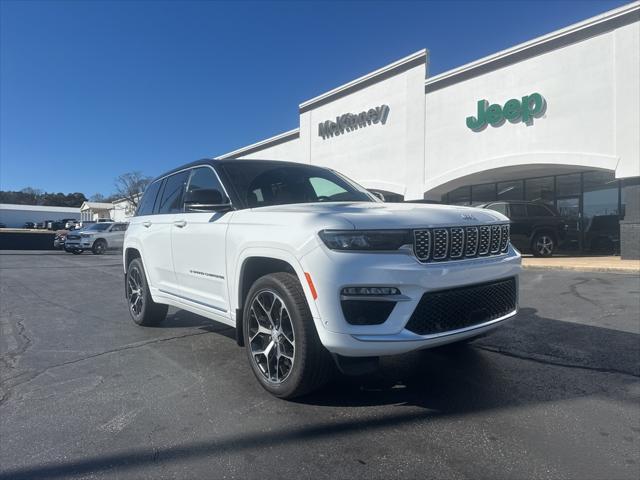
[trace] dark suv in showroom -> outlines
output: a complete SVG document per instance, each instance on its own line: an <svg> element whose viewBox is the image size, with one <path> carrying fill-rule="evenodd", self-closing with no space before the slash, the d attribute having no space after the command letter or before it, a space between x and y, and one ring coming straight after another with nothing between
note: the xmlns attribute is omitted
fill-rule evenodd
<svg viewBox="0 0 640 480"><path fill-rule="evenodd" d="M507 216L511 221L511 241L520 251L531 252L534 256L543 257L549 257L555 252L559 244L564 241L569 225L554 207L543 203L520 201L495 201L480 205L477 207L495 210Z"/></svg>

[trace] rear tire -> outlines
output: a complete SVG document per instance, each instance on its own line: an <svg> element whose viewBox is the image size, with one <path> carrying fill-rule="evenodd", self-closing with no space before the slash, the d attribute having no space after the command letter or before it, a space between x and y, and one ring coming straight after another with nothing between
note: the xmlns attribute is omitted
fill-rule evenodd
<svg viewBox="0 0 640 480"><path fill-rule="evenodd" d="M551 257L555 251L556 244L553 236L548 233L544 232L540 232L535 235L532 241L531 248L533 255L537 257Z"/></svg>
<svg viewBox="0 0 640 480"><path fill-rule="evenodd" d="M140 258L136 258L130 262L127 269L126 280L126 295L129 312L133 321L140 326L153 326L158 324L165 319L168 308L167 304L159 304L154 302L149 291L143 266Z"/></svg>
<svg viewBox="0 0 640 480"><path fill-rule="evenodd" d="M280 272L261 277L252 286L245 300L242 323L247 355L252 370L262 387L274 396L285 399L295 398L309 393L323 386L331 377L333 370L333 362L329 353L321 343L305 296L297 277L288 273Z"/></svg>

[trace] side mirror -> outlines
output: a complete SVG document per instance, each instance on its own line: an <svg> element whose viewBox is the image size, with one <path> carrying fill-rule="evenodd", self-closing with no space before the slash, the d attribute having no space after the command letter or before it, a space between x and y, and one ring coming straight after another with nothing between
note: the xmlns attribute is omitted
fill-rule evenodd
<svg viewBox="0 0 640 480"><path fill-rule="evenodd" d="M227 198L217 189L197 189L186 193L184 201L185 210L190 211L198 211L203 212L227 210L231 208L231 204Z"/></svg>

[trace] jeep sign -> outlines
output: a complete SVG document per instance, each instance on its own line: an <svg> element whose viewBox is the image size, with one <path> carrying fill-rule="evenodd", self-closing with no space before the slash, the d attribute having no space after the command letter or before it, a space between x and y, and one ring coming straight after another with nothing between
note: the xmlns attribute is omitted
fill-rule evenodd
<svg viewBox="0 0 640 480"><path fill-rule="evenodd" d="M533 124L533 119L542 116L546 109L546 102L540 93L533 93L520 99L510 99L502 106L495 104L490 105L487 100L479 100L477 104L477 117L470 116L466 118L466 123L467 127L475 131L480 131L490 124L494 127L500 126L507 120L514 124L521 121L529 125Z"/></svg>
<svg viewBox="0 0 640 480"><path fill-rule="evenodd" d="M329 120L319 123L319 135L324 139L335 136L374 124L385 124L389 113L389 106L385 105L378 106L380 107L371 108L367 111L363 111L359 113L347 113L336 117L336 122Z"/></svg>

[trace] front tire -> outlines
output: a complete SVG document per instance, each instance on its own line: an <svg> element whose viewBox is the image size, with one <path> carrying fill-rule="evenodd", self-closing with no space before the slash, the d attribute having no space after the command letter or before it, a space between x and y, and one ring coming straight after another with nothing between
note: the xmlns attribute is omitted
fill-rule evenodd
<svg viewBox="0 0 640 480"><path fill-rule="evenodd" d="M168 309L168 305L155 303L150 294L145 275L143 266L140 258L135 258L130 263L127 269L126 280L126 292L127 302L132 320L137 324L143 326L153 326L158 324L164 320Z"/></svg>
<svg viewBox="0 0 640 480"><path fill-rule="evenodd" d="M536 234L533 239L531 247L533 255L537 257L551 257L555 250L555 239L548 233L542 232Z"/></svg>
<svg viewBox="0 0 640 480"><path fill-rule="evenodd" d="M99 239L94 242L92 249L93 254L98 255L104 254L107 248L107 244L105 240L101 239Z"/></svg>
<svg viewBox="0 0 640 480"><path fill-rule="evenodd" d="M320 388L330 379L334 367L329 353L320 342L306 298L297 277L288 273L280 272L261 277L252 286L246 298L243 313L243 329L248 359L253 372L261 385L270 393L279 398L289 399L301 396Z"/></svg>

